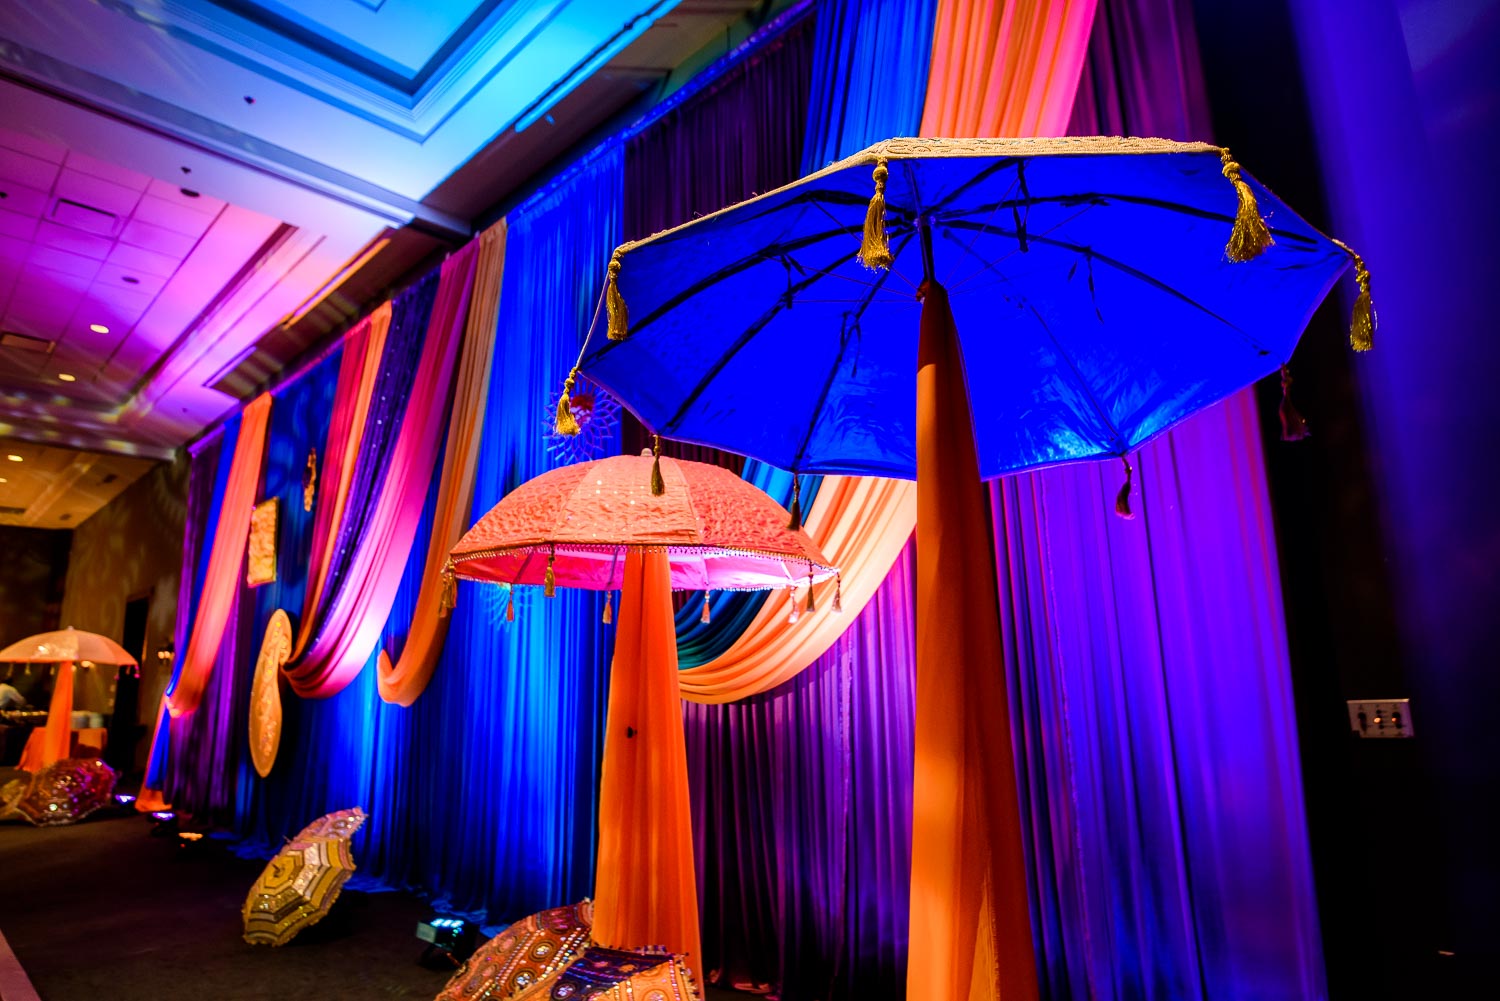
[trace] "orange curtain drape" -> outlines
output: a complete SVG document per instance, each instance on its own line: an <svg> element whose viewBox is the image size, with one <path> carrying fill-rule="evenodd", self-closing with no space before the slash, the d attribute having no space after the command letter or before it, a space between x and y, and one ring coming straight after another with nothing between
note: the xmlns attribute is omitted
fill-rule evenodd
<svg viewBox="0 0 1500 1001"><path fill-rule="evenodd" d="M668 553L633 550L626 554L610 687L600 791L599 838L593 933L595 940L608 947L662 946L687 955L689 967L702 976L699 922L684 732L678 688L676 639Z"/></svg>
<svg viewBox="0 0 1500 1001"><path fill-rule="evenodd" d="M272 400L271 393L263 393L245 407L197 612L175 687L167 698L170 714L177 717L194 711L199 704L213 668L223 634L240 586L251 516L259 488Z"/></svg>
<svg viewBox="0 0 1500 1001"><path fill-rule="evenodd" d="M259 488L272 400L271 393L263 393L244 408L238 437L224 494L198 609L173 688L163 699L152 739L146 774L153 775L158 732L173 718L193 712L199 704L212 671L218 648L239 590L252 511ZM135 807L142 811L165 808L166 804L159 790L143 786Z"/></svg>
<svg viewBox="0 0 1500 1001"><path fill-rule="evenodd" d="M45 727L32 733L29 737L18 765L21 770L36 773L49 764L69 756L72 731L71 722L74 688L74 664L70 661L59 664L50 702L48 718Z"/></svg>
<svg viewBox="0 0 1500 1001"><path fill-rule="evenodd" d="M1086 54L1097 0L938 0L931 64L921 130L923 136L956 138L1053 136L1065 134Z"/></svg>
<svg viewBox="0 0 1500 1001"><path fill-rule="evenodd" d="M917 399L916 759L914 768L910 954L925 961L911 964L907 993L934 1001L981 999L1035 1001L1038 991L1009 718L988 495L980 476L956 330L945 289L931 282L922 306Z"/></svg>
<svg viewBox="0 0 1500 1001"><path fill-rule="evenodd" d="M503 274L507 231L503 220L480 236L479 256L450 417L441 481L421 586L408 635L399 660L394 663L382 648L378 662L378 689L383 701L410 706L425 690L442 651L448 624L442 604L442 570L449 553L469 526L485 404L487 398Z"/></svg>

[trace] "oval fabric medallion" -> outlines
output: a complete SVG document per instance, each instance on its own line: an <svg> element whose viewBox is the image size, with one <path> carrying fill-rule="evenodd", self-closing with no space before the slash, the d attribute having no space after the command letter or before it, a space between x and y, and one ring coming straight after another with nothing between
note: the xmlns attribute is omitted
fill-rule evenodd
<svg viewBox="0 0 1500 1001"><path fill-rule="evenodd" d="M293 637L290 619L285 610L277 609L270 618L256 664L252 687L249 726L250 748L255 769L262 778L267 777L275 763L281 734L282 718L279 685L280 670L291 654Z"/></svg>

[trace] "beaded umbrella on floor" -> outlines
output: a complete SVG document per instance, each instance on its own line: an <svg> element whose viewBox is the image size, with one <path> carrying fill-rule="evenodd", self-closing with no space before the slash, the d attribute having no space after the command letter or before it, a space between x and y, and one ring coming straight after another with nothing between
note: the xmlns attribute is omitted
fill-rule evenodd
<svg viewBox="0 0 1500 1001"><path fill-rule="evenodd" d="M9 802L5 814L17 815L38 827L57 826L75 823L108 805L118 777L114 769L98 759L66 758L46 766Z"/></svg>
<svg viewBox="0 0 1500 1001"><path fill-rule="evenodd" d="M322 817L283 848L269 863L250 890L242 910L244 940L250 944L278 946L286 944L304 929L321 921L331 909L348 879L355 870L350 838L363 822L364 814L356 809ZM309 834L305 832L320 826L332 834Z"/></svg>
<svg viewBox="0 0 1500 1001"><path fill-rule="evenodd" d="M606 946L633 948L663 944L697 962L699 939L684 737L682 727L672 590L790 589L798 609L797 586L807 584L807 609L812 609L812 584L837 574L805 532L789 526L789 512L735 474L717 466L646 454L618 456L553 469L516 488L478 522L451 552L445 576L508 585L540 585L549 596L558 586L622 592L610 690L600 796L598 874L594 899L594 938Z"/></svg>

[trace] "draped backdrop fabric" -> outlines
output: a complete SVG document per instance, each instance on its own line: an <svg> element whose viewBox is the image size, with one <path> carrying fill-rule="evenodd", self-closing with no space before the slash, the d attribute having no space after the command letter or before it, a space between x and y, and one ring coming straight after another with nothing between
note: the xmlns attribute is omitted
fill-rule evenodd
<svg viewBox="0 0 1500 1001"><path fill-rule="evenodd" d="M454 369L468 311L478 247L472 241L448 258L438 271L398 298L387 348L388 360L375 387L370 413L378 426L366 428L364 442L380 442L382 447L362 449L351 500L364 499L364 507L349 506L339 531L338 562L330 576L334 593L326 600L326 616L306 653L283 670L293 690L304 697L328 697L347 685L376 649L416 536L417 527L441 449Z"/></svg>
<svg viewBox="0 0 1500 1001"><path fill-rule="evenodd" d="M470 524L475 477L495 340L495 332L504 266L506 229L504 219L481 234L467 319L456 317L465 323L462 349L449 418L446 447L441 459L441 473L436 520L428 542L426 569L406 643L398 661L394 663L383 648L378 659L378 685L382 700L408 706L424 691L436 667L447 633L448 619L443 604L442 569L449 553Z"/></svg>
<svg viewBox="0 0 1500 1001"><path fill-rule="evenodd" d="M1033 911L1044 992L1050 998L1318 999L1326 996L1290 689L1290 667L1261 434L1253 393L1247 389L1137 452L1137 519L1126 523L1110 512L1121 474L1107 465L1070 466L1004 478L991 484L994 530ZM1070 131L1077 134L1134 134L1186 140L1211 138L1190 0L1101 0ZM1229 729L1214 720L1212 706L1239 706L1242 725Z"/></svg>

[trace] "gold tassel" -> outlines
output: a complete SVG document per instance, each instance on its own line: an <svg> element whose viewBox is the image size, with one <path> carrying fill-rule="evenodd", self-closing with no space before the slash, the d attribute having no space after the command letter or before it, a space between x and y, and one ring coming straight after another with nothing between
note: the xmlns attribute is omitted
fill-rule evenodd
<svg viewBox="0 0 1500 1001"><path fill-rule="evenodd" d="M442 587L440 599L440 618L446 618L452 610L456 607L457 581L450 562L442 571Z"/></svg>
<svg viewBox="0 0 1500 1001"><path fill-rule="evenodd" d="M1260 214L1253 191L1240 174L1241 168L1227 149L1221 149L1222 173L1234 186L1238 199L1238 208L1231 236L1224 253L1231 262L1241 263L1253 260L1274 244L1270 231Z"/></svg>
<svg viewBox="0 0 1500 1001"><path fill-rule="evenodd" d="M800 500L800 478L794 473L793 495L790 510L790 518L787 528L791 531L801 530L802 524L802 510Z"/></svg>
<svg viewBox="0 0 1500 1001"><path fill-rule="evenodd" d="M666 492L660 462L660 437L653 434L653 452L654 458L651 476L651 492L653 496L662 496Z"/></svg>
<svg viewBox="0 0 1500 1001"><path fill-rule="evenodd" d="M513 600L514 598L514 591L512 587L508 591L508 600L505 618L507 622L511 622L515 621L515 612Z"/></svg>
<svg viewBox="0 0 1500 1001"><path fill-rule="evenodd" d="M1352 310L1350 333L1350 346L1357 352L1370 351L1373 346L1373 334L1378 324L1377 318L1371 297L1369 272L1362 257L1341 241L1334 239L1333 243L1345 251L1351 258L1355 267L1355 277L1359 292Z"/></svg>
<svg viewBox="0 0 1500 1001"><path fill-rule="evenodd" d="M814 591L812 578L809 575L809 582L806 603L805 611L810 614L816 612L816 607L814 599Z"/></svg>
<svg viewBox="0 0 1500 1001"><path fill-rule="evenodd" d="M836 590L831 609L834 614L839 615L843 613L841 598L841 573L836 576Z"/></svg>
<svg viewBox="0 0 1500 1001"><path fill-rule="evenodd" d="M572 437L580 434L581 428L571 410L571 400L570 396L578 371L575 366L571 371L564 384L563 391L558 401L555 422L555 430L560 435Z"/></svg>
<svg viewBox="0 0 1500 1001"><path fill-rule="evenodd" d="M709 592L705 590L702 611L700 617L700 622L704 624L710 623L711 619Z"/></svg>
<svg viewBox="0 0 1500 1001"><path fill-rule="evenodd" d="M555 552L549 555L544 575L544 596L548 598L553 598L556 594L556 580L554 568Z"/></svg>
<svg viewBox="0 0 1500 1001"><path fill-rule="evenodd" d="M1116 514L1125 520L1133 520L1135 516L1130 504L1130 498L1132 489L1133 469L1125 456L1120 456L1125 468L1126 478L1117 495L1115 507Z"/></svg>
<svg viewBox="0 0 1500 1001"><path fill-rule="evenodd" d="M787 622L794 624L799 620L801 613L800 606L797 600L794 587L789 587L788 590L791 600L791 607Z"/></svg>
<svg viewBox="0 0 1500 1001"><path fill-rule="evenodd" d="M607 335L610 340L624 340L628 333L628 312L626 304L618 287L618 276L622 266L620 251L616 249L608 267L605 299L608 318Z"/></svg>
<svg viewBox="0 0 1500 1001"><path fill-rule="evenodd" d="M885 222L886 203L885 194L888 175L887 161L880 157L873 173L875 189L868 206L859 258L864 267L871 270L887 270L893 265L893 256L890 251Z"/></svg>
<svg viewBox="0 0 1500 1001"><path fill-rule="evenodd" d="M1290 442L1302 440L1309 437L1311 433L1306 421L1293 405L1290 396L1290 388L1293 380L1288 366L1284 365L1280 369L1282 390L1282 399L1278 411L1282 429L1282 440Z"/></svg>
<svg viewBox="0 0 1500 1001"><path fill-rule="evenodd" d="M603 610L602 617L602 622L607 625L613 623L612 591L608 591L606 597L606 603Z"/></svg>

